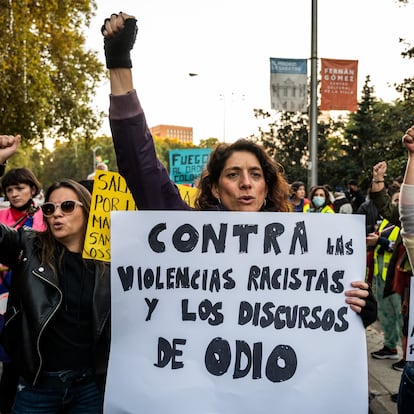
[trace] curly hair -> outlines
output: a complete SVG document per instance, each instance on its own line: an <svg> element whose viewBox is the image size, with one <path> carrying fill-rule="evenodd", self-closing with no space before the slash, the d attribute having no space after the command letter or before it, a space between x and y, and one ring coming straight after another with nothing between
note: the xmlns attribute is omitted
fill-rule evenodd
<svg viewBox="0 0 414 414"><path fill-rule="evenodd" d="M267 153L263 147L247 139L241 139L231 144L220 143L211 154L206 168L201 175L198 185L198 194L195 201L195 208L202 210L209 210L217 208L219 202L212 192L213 185L217 185L226 162L231 155L236 152L248 152L254 155L258 160L262 168L266 184L268 188L268 194L266 198L264 210L269 211L286 212L291 211L290 205L288 200L289 192L289 186L284 176L282 166L274 161Z"/></svg>
<svg viewBox="0 0 414 414"><path fill-rule="evenodd" d="M309 198L310 198L312 205L313 205L312 199L316 191L320 189L323 190L325 197L325 202L323 205L324 208L327 205L331 205L330 196L329 192L326 186L322 185L317 185L313 187L312 186L311 190Z"/></svg>

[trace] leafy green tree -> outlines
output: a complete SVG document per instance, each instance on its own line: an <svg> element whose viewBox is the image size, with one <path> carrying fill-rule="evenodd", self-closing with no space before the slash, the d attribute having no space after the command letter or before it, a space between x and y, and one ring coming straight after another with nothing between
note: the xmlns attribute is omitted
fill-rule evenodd
<svg viewBox="0 0 414 414"><path fill-rule="evenodd" d="M172 149L188 148L192 148L197 147L190 143L183 143L177 139L165 138L154 137L154 140L156 152L160 160L169 172L169 151Z"/></svg>
<svg viewBox="0 0 414 414"><path fill-rule="evenodd" d="M0 130L13 134L19 132L22 136L22 146L31 145L39 143L44 145L45 138L64 137L71 140L81 136L90 140L101 124L101 115L94 112L90 105L94 91L103 74L103 65L98 61L96 53L85 49L84 29L88 26L96 6L94 0L80 0L74 1L64 0L32 1L0 0L0 86Z"/></svg>
<svg viewBox="0 0 414 414"><path fill-rule="evenodd" d="M361 101L358 104L358 109L355 113L351 113L343 135L345 140L343 148L346 153L345 157L348 165L344 178L347 182L350 178L356 179L361 183L365 182L365 186L367 186L372 168L375 163L379 161L378 156L383 147L384 136L378 122L385 110L388 104L381 103L374 95L374 89L370 84L370 77L367 75L363 88Z"/></svg>
<svg viewBox="0 0 414 414"><path fill-rule="evenodd" d="M402 176L404 173L407 157L406 151L404 147L401 143L402 134L412 125L414 125L414 97L409 98L407 97L406 99L398 100L391 105L384 115L381 127L384 131L385 135L385 143L383 151L383 159L386 160L388 165L387 172L388 177L393 177Z"/></svg>
<svg viewBox="0 0 414 414"><path fill-rule="evenodd" d="M93 148L95 149L95 156L100 158L108 167L109 171L118 172L116 157L113 145L112 138L107 136L103 136L92 139L84 137L79 137L75 140L57 140L53 150L40 146L33 147L29 146L25 147L21 146L18 151L9 161L9 168L14 168L20 166L24 166L31 169L36 175L45 189L54 182L66 178L71 178L78 181L85 180L89 173L93 172L95 162ZM178 140L174 139L163 139L155 137L154 140L157 153L161 161L168 170L169 164L169 153L170 149L183 148L192 148L196 146L189 144L185 144Z"/></svg>
<svg viewBox="0 0 414 414"><path fill-rule="evenodd" d="M78 181L86 179L87 175L93 171L95 162L93 152L90 148L98 148L95 155L100 157L107 165L109 170L117 172L117 166L115 153L111 137L102 136L87 142L86 138L80 137L76 140L57 141L54 150L39 146L35 147L25 146L20 147L17 154L10 158L7 168L13 168L21 166L25 166L33 171L40 181L45 189L54 182L66 178L71 178Z"/></svg>
<svg viewBox="0 0 414 414"><path fill-rule="evenodd" d="M406 163L405 151L400 142L403 132L414 123L414 99L407 94L403 95L403 99L399 99L392 103L387 103L377 100L373 93L373 89L369 84L369 77L367 77L364 87L361 101L359 103L357 112L350 114L344 136L345 140L344 149L347 154L344 158L348 164L348 169L345 176L346 179L355 178L360 182L364 189L368 189L371 179L373 166L380 161L387 160L389 177L396 177L402 174Z"/></svg>
<svg viewBox="0 0 414 414"><path fill-rule="evenodd" d="M200 148L215 148L220 142L218 138L210 137L210 138L202 140L200 140L199 145Z"/></svg>
<svg viewBox="0 0 414 414"><path fill-rule="evenodd" d="M322 185L329 185L332 189L339 185L343 185L343 172L347 167L343 161L344 154L343 145L343 133L345 122L342 118L334 119L329 118L325 119L320 119L318 123L318 183Z"/></svg>
<svg viewBox="0 0 414 414"><path fill-rule="evenodd" d="M308 147L309 135L309 117L305 114L290 112L279 112L273 119L271 114L259 109L255 111L255 116L260 119L266 120L269 125L265 128L260 128L259 133L255 138L257 141L262 143L269 154L278 162L283 166L287 178L289 182L299 180L306 183L308 176L308 169L309 151ZM319 183L334 185L338 180L338 170L334 164L341 158L338 149L340 146L340 132L343 127L343 121L329 119L326 121L319 120L318 131L318 159Z"/></svg>
<svg viewBox="0 0 414 414"><path fill-rule="evenodd" d="M259 109L255 109L255 117L267 122L268 126L259 128L258 135L253 138L262 143L267 152L279 163L283 166L287 178L290 182L298 180L306 182L307 173L306 164L309 157L308 152L308 120L305 115L292 112L278 112L274 117L268 112Z"/></svg>

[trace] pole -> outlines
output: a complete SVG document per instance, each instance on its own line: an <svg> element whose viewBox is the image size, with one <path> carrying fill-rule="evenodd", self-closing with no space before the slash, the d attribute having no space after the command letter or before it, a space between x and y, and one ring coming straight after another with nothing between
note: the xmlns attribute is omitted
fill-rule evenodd
<svg viewBox="0 0 414 414"><path fill-rule="evenodd" d="M93 156L93 167L92 171L95 171L96 169L96 151L102 147L99 146L95 146L97 147L92 148Z"/></svg>
<svg viewBox="0 0 414 414"><path fill-rule="evenodd" d="M226 96L224 92L221 95L223 102L223 143L225 143L226 139L226 115L227 117L226 108Z"/></svg>
<svg viewBox="0 0 414 414"><path fill-rule="evenodd" d="M309 134L309 142L310 160L308 168L308 185L311 187L318 184L318 144L317 140L318 136L318 119L317 87L318 85L317 80L318 76L317 72L318 68L317 45L317 0L312 0L311 47L311 73L310 110L309 119L310 125Z"/></svg>

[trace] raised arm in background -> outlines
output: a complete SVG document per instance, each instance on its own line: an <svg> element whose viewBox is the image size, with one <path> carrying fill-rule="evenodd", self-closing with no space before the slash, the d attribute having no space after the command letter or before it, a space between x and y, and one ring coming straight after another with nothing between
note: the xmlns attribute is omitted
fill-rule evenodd
<svg viewBox="0 0 414 414"><path fill-rule="evenodd" d="M20 135L15 136L9 135L0 135L0 177L4 174L6 162L17 150L20 140Z"/></svg>
<svg viewBox="0 0 414 414"><path fill-rule="evenodd" d="M400 221L398 208L391 202L391 198L387 191L385 184L385 180L387 168L387 164L386 161L382 161L373 166L373 175L371 187L370 197L381 216L385 218L392 223L400 227L401 225Z"/></svg>

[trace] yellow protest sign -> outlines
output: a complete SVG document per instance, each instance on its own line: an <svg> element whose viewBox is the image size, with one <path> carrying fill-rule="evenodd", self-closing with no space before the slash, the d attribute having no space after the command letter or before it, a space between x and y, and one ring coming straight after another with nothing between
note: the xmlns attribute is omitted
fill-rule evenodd
<svg viewBox="0 0 414 414"><path fill-rule="evenodd" d="M118 173L109 171L97 170L95 177L90 209L84 246L83 257L88 259L92 259L109 262L110 260L110 215L111 211L116 211L137 210L136 204L124 178ZM197 189L183 185L177 185L184 201L191 206L194 206L194 200L197 193Z"/></svg>
<svg viewBox="0 0 414 414"><path fill-rule="evenodd" d="M177 185L177 186L180 192L182 198L189 206L194 207L194 203L196 195L198 190L195 188L186 185L178 184Z"/></svg>

